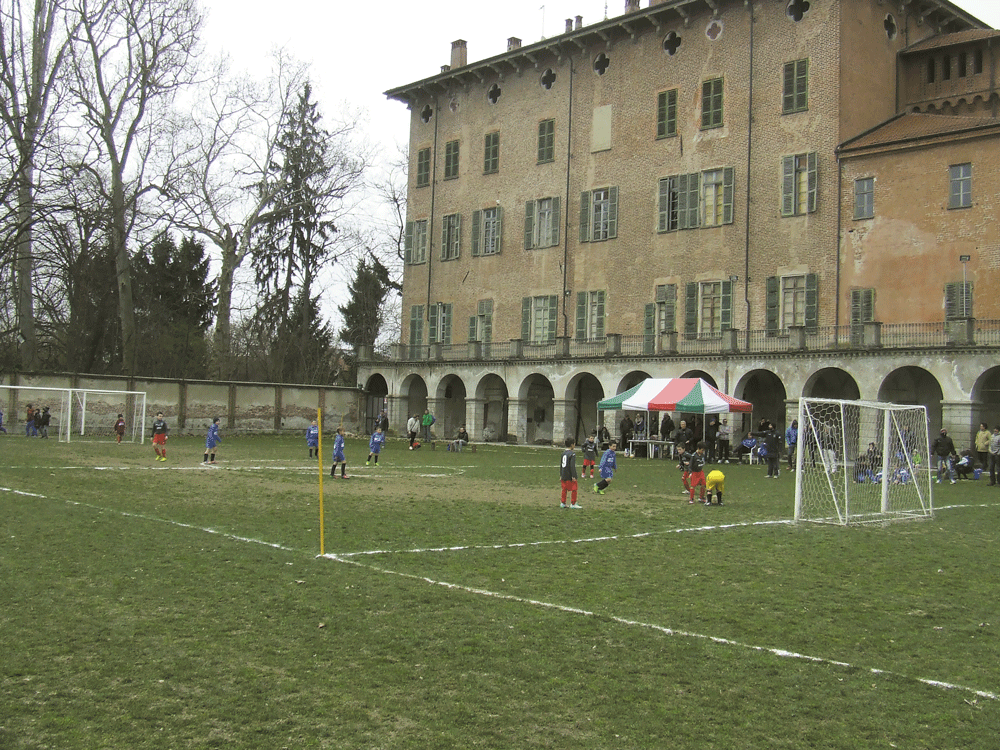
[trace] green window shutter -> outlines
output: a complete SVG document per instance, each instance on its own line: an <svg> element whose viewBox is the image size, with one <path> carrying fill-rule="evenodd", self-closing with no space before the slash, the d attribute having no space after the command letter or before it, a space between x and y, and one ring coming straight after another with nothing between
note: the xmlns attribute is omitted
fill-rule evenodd
<svg viewBox="0 0 1000 750"><path fill-rule="evenodd" d="M684 334L686 339L692 339L697 338L698 312L698 282L689 282L686 284L685 307L685 329Z"/></svg>
<svg viewBox="0 0 1000 750"><path fill-rule="evenodd" d="M493 304L492 300L484 300L480 302L480 314L483 315L484 322L483 326L482 339L483 343L490 343L492 340L492 320Z"/></svg>
<svg viewBox="0 0 1000 750"><path fill-rule="evenodd" d="M687 228L692 229L700 226L700 173L693 173L688 176L688 195L686 200L687 212Z"/></svg>
<svg viewBox="0 0 1000 750"><path fill-rule="evenodd" d="M666 132L668 136L676 135L677 111L677 99L678 93L677 89L673 89L667 92Z"/></svg>
<svg viewBox="0 0 1000 750"><path fill-rule="evenodd" d="M808 168L808 212L815 212L817 208L818 169L817 155L816 151L808 154L807 160Z"/></svg>
<svg viewBox="0 0 1000 750"><path fill-rule="evenodd" d="M591 236L590 221L590 211L591 191L585 191L581 193L580 212L579 239L581 243L589 242Z"/></svg>
<svg viewBox="0 0 1000 750"><path fill-rule="evenodd" d="M725 167L723 175L723 224L733 224L734 181L734 168L730 167Z"/></svg>
<svg viewBox="0 0 1000 750"><path fill-rule="evenodd" d="M874 313L875 299L875 288L869 288L861 290L861 308L862 322L873 322L875 319Z"/></svg>
<svg viewBox="0 0 1000 750"><path fill-rule="evenodd" d="M647 303L645 306L643 331L644 335L643 350L643 354L652 354L655 350L655 313L656 307L655 303Z"/></svg>
<svg viewBox="0 0 1000 750"><path fill-rule="evenodd" d="M558 302L558 298L555 294L548 297L547 314L547 342L552 344L555 340L556 334L556 326Z"/></svg>
<svg viewBox="0 0 1000 750"><path fill-rule="evenodd" d="M657 99L657 129L656 138L664 138L667 134L666 128L667 124L667 92L659 92Z"/></svg>
<svg viewBox="0 0 1000 750"><path fill-rule="evenodd" d="M818 274L811 273L806 275L805 314L805 325L807 330L814 333L818 325Z"/></svg>
<svg viewBox="0 0 1000 750"><path fill-rule="evenodd" d="M794 95L795 67L795 63L785 63L783 70L783 112L790 112L794 111Z"/></svg>
<svg viewBox="0 0 1000 750"><path fill-rule="evenodd" d="M451 344L452 334L453 304L449 303L443 306L440 324L441 333L440 340L445 344Z"/></svg>
<svg viewBox="0 0 1000 750"><path fill-rule="evenodd" d="M448 258L449 246L449 221L446 216L442 221L440 248L440 257L442 261Z"/></svg>
<svg viewBox="0 0 1000 750"><path fill-rule="evenodd" d="M667 231L668 225L669 195L669 178L661 178L658 183L658 212L657 231L661 233Z"/></svg>
<svg viewBox="0 0 1000 750"><path fill-rule="evenodd" d="M724 331L732 328L732 309L733 305L732 292L733 285L731 281L727 280L722 282L721 291L720 330Z"/></svg>
<svg viewBox="0 0 1000 750"><path fill-rule="evenodd" d="M560 242L560 230L561 214L560 197L557 196L552 199L552 215L553 229L551 246L557 246Z"/></svg>
<svg viewBox="0 0 1000 750"><path fill-rule="evenodd" d="M587 339L586 320L588 292L577 292L576 329L576 340L583 341Z"/></svg>
<svg viewBox="0 0 1000 750"><path fill-rule="evenodd" d="M438 339L438 305L432 304L429 309L428 343L431 344L437 343Z"/></svg>
<svg viewBox="0 0 1000 750"><path fill-rule="evenodd" d="M479 209L472 213L471 235L470 239L471 255L476 256L481 255L481 235L482 213Z"/></svg>
<svg viewBox="0 0 1000 750"><path fill-rule="evenodd" d="M688 195L688 183L690 175L682 174L677 177L677 200L678 228L682 230L690 228L687 223L688 215L687 207Z"/></svg>
<svg viewBox="0 0 1000 750"><path fill-rule="evenodd" d="M530 200L525 202L525 226L524 235L525 249L530 251L534 246L533 240L534 226L535 201Z"/></svg>
<svg viewBox="0 0 1000 750"><path fill-rule="evenodd" d="M462 225L462 214L456 214L454 218L455 242L455 250L454 257L460 257L461 251Z"/></svg>
<svg viewBox="0 0 1000 750"><path fill-rule="evenodd" d="M525 342L530 341L531 335L531 316L532 298L528 297L523 297L522 303L521 339Z"/></svg>
<svg viewBox="0 0 1000 750"><path fill-rule="evenodd" d="M614 186L609 188L609 209L608 232L608 239L617 238L618 201L619 192L618 187Z"/></svg>
<svg viewBox="0 0 1000 750"><path fill-rule="evenodd" d="M766 284L766 298L765 302L766 324L766 330L771 333L777 332L779 323L780 283L779 277L767 277Z"/></svg>
<svg viewBox="0 0 1000 750"><path fill-rule="evenodd" d="M503 208L499 205L497 208L496 237L496 252L499 253L502 248L503 213Z"/></svg>
<svg viewBox="0 0 1000 750"><path fill-rule="evenodd" d="M468 340L469 342L473 342L477 340L477 336L478 320L477 316L469 316Z"/></svg>
<svg viewBox="0 0 1000 750"><path fill-rule="evenodd" d="M404 263L408 264L412 262L413 230L413 222L409 221L405 223L404 240Z"/></svg>
<svg viewBox="0 0 1000 750"><path fill-rule="evenodd" d="M809 60L806 59L796 62L796 93L794 105L797 110L801 111L808 108L808 74Z"/></svg>
<svg viewBox="0 0 1000 750"><path fill-rule="evenodd" d="M598 339L605 338L605 291L599 291L597 294L597 309L596 313L597 317L596 326L596 334Z"/></svg>
<svg viewBox="0 0 1000 750"><path fill-rule="evenodd" d="M945 310L946 320L959 320L973 315L972 300L972 282L952 282L945 285Z"/></svg>
<svg viewBox="0 0 1000 750"><path fill-rule="evenodd" d="M782 158L782 193L781 216L790 216L794 215L795 207L795 156L786 156Z"/></svg>
<svg viewBox="0 0 1000 750"><path fill-rule="evenodd" d="M665 307L665 322L669 328L665 329L671 332L676 330L676 309L677 284L668 284L666 287L666 296L664 301Z"/></svg>
<svg viewBox="0 0 1000 750"><path fill-rule="evenodd" d="M702 100L702 120L701 125L703 129L712 125L712 110L713 106L712 99L712 81L706 81L703 83Z"/></svg>

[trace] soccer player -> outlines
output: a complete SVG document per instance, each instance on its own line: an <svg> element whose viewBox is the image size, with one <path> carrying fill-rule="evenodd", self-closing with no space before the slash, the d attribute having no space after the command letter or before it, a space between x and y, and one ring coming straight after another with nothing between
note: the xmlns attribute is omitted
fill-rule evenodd
<svg viewBox="0 0 1000 750"><path fill-rule="evenodd" d="M577 503L578 485L575 471L576 463L575 442L574 438L567 438L565 442L566 449L561 457L560 466L561 492L561 508L583 508ZM567 492L571 493L571 504L567 506Z"/></svg>
<svg viewBox="0 0 1000 750"><path fill-rule="evenodd" d="M169 428L163 417L162 411L157 413L152 426L152 441L157 461L166 461L166 445Z"/></svg>
<svg viewBox="0 0 1000 750"><path fill-rule="evenodd" d="M714 488L717 496L719 506L723 506L723 493L725 489L725 477L722 471L714 470L707 475L707 492L708 496L706 505L712 505L712 493Z"/></svg>
<svg viewBox="0 0 1000 750"><path fill-rule="evenodd" d="M307 429L306 434L307 445L309 449L309 457L313 459L315 450L315 455L318 459L319 453L318 447L319 437L319 429L317 420L313 420L311 424Z"/></svg>
<svg viewBox="0 0 1000 750"><path fill-rule="evenodd" d="M341 464L341 471L340 478L344 479L348 478L346 474L345 442L344 431L344 427L338 427L335 438L334 447L333 465L330 473L331 477L336 477L335 473L338 463Z"/></svg>
<svg viewBox="0 0 1000 750"><path fill-rule="evenodd" d="M594 492L604 496L606 489L613 479L614 470L617 468L616 459L616 454L617 442L612 440L607 451L605 451L600 460L599 467L599 472L601 477L601 481L594 485Z"/></svg>
<svg viewBox="0 0 1000 750"><path fill-rule="evenodd" d="M697 445L696 451L690 455L689 469L690 473L689 480L690 484L689 493L689 504L694 504L695 489L700 486L700 501L707 505L711 504L710 499L706 504L706 480L704 469L706 459L705 455L706 445L705 441L700 441Z"/></svg>
<svg viewBox="0 0 1000 750"><path fill-rule="evenodd" d="M206 438L206 448L203 463L215 465L217 463L215 459L216 455L216 446L223 441L219 433L219 428L220 418L216 416L208 430ZM211 460L208 459L211 453Z"/></svg>
<svg viewBox="0 0 1000 750"><path fill-rule="evenodd" d="M117 420L114 426L114 431L116 434L116 442L120 444L125 433L126 425L123 415L120 412L117 416Z"/></svg>
<svg viewBox="0 0 1000 750"><path fill-rule="evenodd" d="M3 412L1 407L0 410L0 433L7 434L7 430L3 427Z"/></svg>
<svg viewBox="0 0 1000 750"><path fill-rule="evenodd" d="M370 466L373 456L376 467L377 465L380 452L385 441L385 435L382 430L381 426L377 426L375 431L370 438L370 452L365 466Z"/></svg>
<svg viewBox="0 0 1000 750"><path fill-rule="evenodd" d="M594 479L594 469L597 457L596 430L594 430L582 445L583 455L583 469L581 474L581 478L586 478L588 466L590 470L590 478Z"/></svg>
<svg viewBox="0 0 1000 750"><path fill-rule="evenodd" d="M679 462L677 468L682 472L681 475L683 486L682 495L686 495L690 494L690 487L689 483L690 473L690 466L691 454L687 453L685 445L679 442L676 449L677 451L677 458Z"/></svg>

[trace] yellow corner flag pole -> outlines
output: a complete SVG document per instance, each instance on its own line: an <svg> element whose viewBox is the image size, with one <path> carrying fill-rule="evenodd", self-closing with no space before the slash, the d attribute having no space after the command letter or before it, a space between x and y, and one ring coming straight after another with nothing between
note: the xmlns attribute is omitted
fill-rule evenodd
<svg viewBox="0 0 1000 750"><path fill-rule="evenodd" d="M323 488L324 466L322 455L322 409L317 409L317 420L319 428L317 458L318 462L319 484L319 516L320 538L320 554L325 555L324 542L324 511Z"/></svg>

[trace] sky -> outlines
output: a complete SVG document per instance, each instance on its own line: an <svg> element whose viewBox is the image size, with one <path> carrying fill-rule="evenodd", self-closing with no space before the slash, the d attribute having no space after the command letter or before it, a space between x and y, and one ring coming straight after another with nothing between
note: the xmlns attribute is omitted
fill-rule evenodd
<svg viewBox="0 0 1000 750"><path fill-rule="evenodd" d="M519 37L525 46L565 32L565 19L581 15L585 26L623 14L626 0L506 0L499 4L476 0L348 0L281 0L277 6L269 0L200 0L207 13L204 41L207 53L227 52L235 69L246 69L263 76L267 74L268 52L279 47L311 66L311 78L320 112L336 113L346 104L367 114L363 126L370 140L381 145L383 157L390 161L407 142L410 116L404 104L386 99L384 91L432 76L450 61L452 40L467 40L469 63L506 52L508 37ZM955 4L994 28L1000 28L1000 0L955 0ZM345 281L350 269L340 268L333 273L340 276L335 296L346 294ZM333 318L338 300L323 307Z"/></svg>

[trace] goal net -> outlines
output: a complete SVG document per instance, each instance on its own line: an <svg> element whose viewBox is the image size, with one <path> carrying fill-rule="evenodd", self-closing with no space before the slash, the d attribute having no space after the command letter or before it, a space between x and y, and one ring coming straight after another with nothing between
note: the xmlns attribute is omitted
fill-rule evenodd
<svg viewBox="0 0 1000 750"><path fill-rule="evenodd" d="M10 433L16 432L39 437L45 432L63 442L74 440L117 440L115 425L120 414L125 423L125 430L120 442L142 443L145 435L146 392L91 389L70 389L0 385L0 404L2 404L4 428ZM48 427L44 432L37 417L33 427L26 426L28 406L40 414L48 407Z"/></svg>
<svg viewBox="0 0 1000 750"><path fill-rule="evenodd" d="M886 403L810 398L802 398L799 403L796 463L795 520L846 525L881 522L895 519L929 517L933 512L929 463L929 436L926 407Z"/></svg>

